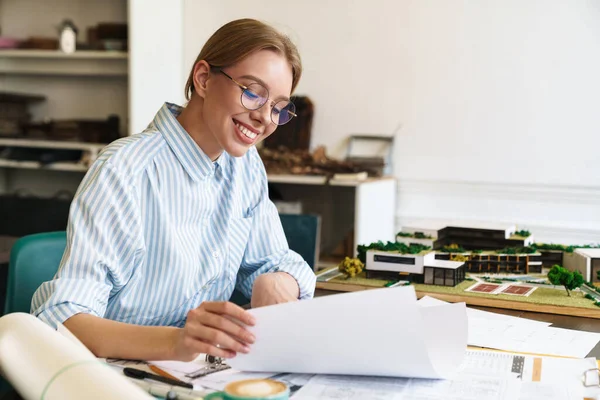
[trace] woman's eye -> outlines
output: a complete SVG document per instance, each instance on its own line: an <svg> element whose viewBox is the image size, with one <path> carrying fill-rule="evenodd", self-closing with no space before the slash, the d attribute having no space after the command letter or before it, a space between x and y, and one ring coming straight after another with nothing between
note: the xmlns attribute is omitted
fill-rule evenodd
<svg viewBox="0 0 600 400"><path fill-rule="evenodd" d="M246 89L245 91L244 89L244 94L249 98L254 99L258 99L260 96L252 91L248 89Z"/></svg>

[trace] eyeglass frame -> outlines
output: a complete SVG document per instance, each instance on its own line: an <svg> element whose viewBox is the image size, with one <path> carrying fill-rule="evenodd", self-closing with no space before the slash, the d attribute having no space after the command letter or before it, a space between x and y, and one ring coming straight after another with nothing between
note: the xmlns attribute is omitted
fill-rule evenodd
<svg viewBox="0 0 600 400"><path fill-rule="evenodd" d="M213 69L217 70L228 78L238 86L242 91L241 96L245 95L243 91L250 90L247 86L240 83L220 68L216 67L210 67ZM266 100L262 105L255 109L251 109L244 105L243 100L242 102L242 97L240 97L240 102L244 108L250 111L254 111L259 109L269 102L269 92L268 88L264 87L265 86L257 82L257 84L263 87L267 91L267 96ZM271 106L271 110L270 115L271 122L278 126L284 125L290 122L293 117L298 117L296 113L290 111L286 111L292 116L292 118L283 124L278 124L273 120L272 111L274 106L277 102ZM288 102L294 105L295 110L295 105L290 99Z"/></svg>

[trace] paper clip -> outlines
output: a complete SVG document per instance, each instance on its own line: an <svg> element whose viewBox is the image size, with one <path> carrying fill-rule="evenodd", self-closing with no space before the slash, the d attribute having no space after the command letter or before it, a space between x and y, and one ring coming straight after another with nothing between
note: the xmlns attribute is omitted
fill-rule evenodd
<svg viewBox="0 0 600 400"><path fill-rule="evenodd" d="M205 357L205 362L209 363L210 364L222 364L223 362L223 358L207 354Z"/></svg>
<svg viewBox="0 0 600 400"><path fill-rule="evenodd" d="M600 387L600 369L598 368L592 368L594 369L589 369L583 372L583 383L585 387L596 387L596 386ZM595 378L594 383L590 384L590 380L589 378L590 372L596 372L591 376Z"/></svg>
<svg viewBox="0 0 600 400"><path fill-rule="evenodd" d="M208 364L208 365L190 373L186 374L185 377L191 379L196 379L214 373L232 368L224 362L222 358L210 355L206 355L205 360Z"/></svg>

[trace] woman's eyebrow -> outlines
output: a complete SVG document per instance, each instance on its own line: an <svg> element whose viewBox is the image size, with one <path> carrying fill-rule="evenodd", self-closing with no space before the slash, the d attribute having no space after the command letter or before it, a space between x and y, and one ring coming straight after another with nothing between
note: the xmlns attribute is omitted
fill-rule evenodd
<svg viewBox="0 0 600 400"><path fill-rule="evenodd" d="M253 75L244 75L239 78L240 79L248 79L253 80L258 83L260 84L269 90L270 90L270 87L261 79ZM279 96L272 100L283 100L290 101L289 97L285 96Z"/></svg>

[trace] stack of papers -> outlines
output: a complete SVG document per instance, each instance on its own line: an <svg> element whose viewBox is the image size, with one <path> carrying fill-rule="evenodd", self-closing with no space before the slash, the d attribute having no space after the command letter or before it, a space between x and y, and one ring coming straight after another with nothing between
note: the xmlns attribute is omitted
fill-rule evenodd
<svg viewBox="0 0 600 400"><path fill-rule="evenodd" d="M517 352L540 354L568 357L583 358L595 347L600 340L600 333L581 331L550 327L548 323L467 308L468 324L468 345ZM426 296L417 302L423 307L436 306L447 303L439 300Z"/></svg>
<svg viewBox="0 0 600 400"><path fill-rule="evenodd" d="M388 288L318 298L311 301L290 303L250 310L258 321L256 327L251 328L257 339L250 354L240 354L228 362L233 368L192 380L196 389L222 390L230 381L268 377L283 381L291 387L292 399L343 399L484 400L538 400L576 400L600 395L599 387L586 388L582 383L582 375L586 370L596 368L596 359L583 358L600 339L599 334L552 328L546 323L469 309L462 304L448 304L427 297L417 302L413 287ZM153 362L157 366L186 381L185 374L207 365L200 358L193 363ZM578 357L571 359L466 349L467 344L518 352L554 354Z"/></svg>
<svg viewBox="0 0 600 400"><path fill-rule="evenodd" d="M393 376L398 377L449 378L463 361L467 343L467 320L465 304L442 304L430 307L421 307L417 304L415 291L411 285L396 288L372 290L317 298L310 301L289 303L255 309L250 311L256 318L256 326L248 329L257 337L250 354L239 354L228 363L235 369L249 371L273 371L307 373Z"/></svg>
<svg viewBox="0 0 600 400"><path fill-rule="evenodd" d="M583 371L595 368L596 362L595 358L579 359L571 359L536 356L480 350L468 350L453 379L443 380L391 377L337 375L329 374L307 374L260 372L245 372L231 369L206 376L192 381L196 390L222 390L228 383L246 379L270 378L285 382L291 389L293 400L314 399L334 400L407 399L430 400L492 400L581 400L584 396L591 397L600 395L600 389L596 387L585 388L581 381ZM204 367L205 363L199 360L193 363L171 362L153 362L157 365L183 380L188 381L180 371ZM590 384L599 382L592 380L598 376L591 373Z"/></svg>

